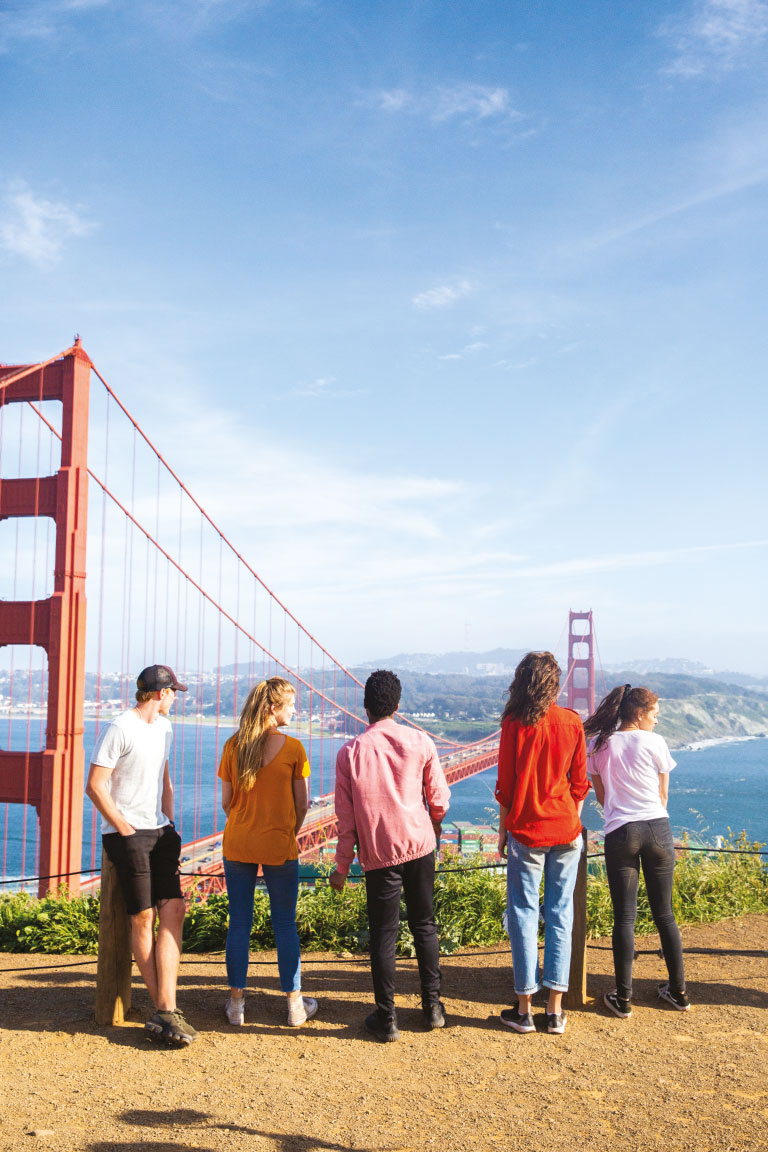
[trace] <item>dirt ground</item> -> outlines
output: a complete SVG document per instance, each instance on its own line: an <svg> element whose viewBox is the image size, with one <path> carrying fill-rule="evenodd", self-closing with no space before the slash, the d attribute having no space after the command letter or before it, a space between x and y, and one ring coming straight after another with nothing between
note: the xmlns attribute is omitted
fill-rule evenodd
<svg viewBox="0 0 768 1152"><path fill-rule="evenodd" d="M656 988L664 973L654 937L638 940L633 1017L621 1022L601 1007L602 992L612 989L610 942L595 942L588 950L590 1005L570 1012L565 1036L518 1035L499 1024L496 1013L511 1002L510 962L504 949L481 950L444 960L444 993L449 1027L432 1033L421 1030L415 962L398 963L400 1042L385 1045L367 1036L361 1024L371 1002L367 964L347 957L304 956L305 991L320 999L319 1016L300 1030L286 1027L273 954L259 954L252 966L245 1027L234 1029L223 1020L224 980L222 957L183 958L179 1003L201 1035L187 1050L168 1050L149 1043L141 1028L150 1004L134 979L134 1024L99 1030L93 1020L95 964L74 958L0 955L0 1150L49 1148L62 1152L173 1152L184 1148L203 1152L322 1152L351 1149L367 1152L476 1149L695 1150L699 1152L768 1148L768 916L754 916L683 931L692 1012L679 1013L657 1001Z"/></svg>

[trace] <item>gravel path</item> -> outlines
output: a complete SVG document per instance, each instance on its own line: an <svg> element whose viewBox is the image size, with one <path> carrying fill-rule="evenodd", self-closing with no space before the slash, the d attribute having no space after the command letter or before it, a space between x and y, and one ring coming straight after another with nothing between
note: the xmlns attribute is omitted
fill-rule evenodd
<svg viewBox="0 0 768 1152"><path fill-rule="evenodd" d="M692 1012L680 1014L658 1002L655 988L664 975L656 938L639 939L633 1019L618 1021L600 1005L603 992L612 988L610 943L604 940L589 946L589 992L596 1000L583 1010L570 1012L565 1036L517 1035L498 1024L497 1011L510 1003L510 962L505 950L481 950L444 960L444 996L450 1027L432 1034L422 1030L414 961L399 962L399 1043L385 1045L367 1037L361 1023L371 1004L367 965L347 957L305 956L305 990L320 999L319 1017L301 1029L287 1028L272 954L260 954L253 963L245 1027L234 1029L223 1020L223 965L220 957L184 957L179 1002L201 1035L186 1051L165 1050L148 1043L141 1028L149 1007L140 985L134 982L134 1023L101 1031L93 1023L94 965L74 966L78 958L0 955L0 1150L49 1148L62 1152L170 1152L188 1148L203 1152L320 1152L343 1149L377 1152L468 1149L595 1150L728 1152L768 1147L768 916L754 916L683 931Z"/></svg>

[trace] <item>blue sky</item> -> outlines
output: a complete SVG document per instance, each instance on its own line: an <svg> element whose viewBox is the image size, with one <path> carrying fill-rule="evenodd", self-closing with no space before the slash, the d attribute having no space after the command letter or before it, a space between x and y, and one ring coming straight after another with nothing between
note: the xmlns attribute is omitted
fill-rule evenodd
<svg viewBox="0 0 768 1152"><path fill-rule="evenodd" d="M0 180L0 360L19 363L51 356L80 332L92 360L191 489L276 592L332 651L349 663L403 651L555 646L570 608L593 608L603 660L677 656L768 674L766 594L766 179L768 175L767 0L623 3L265 0L5 0L0 6L3 165Z"/></svg>

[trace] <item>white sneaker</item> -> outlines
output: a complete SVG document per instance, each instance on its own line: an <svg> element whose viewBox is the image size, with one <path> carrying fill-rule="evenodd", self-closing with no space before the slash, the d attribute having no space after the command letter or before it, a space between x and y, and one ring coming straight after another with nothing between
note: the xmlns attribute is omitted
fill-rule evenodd
<svg viewBox="0 0 768 1152"><path fill-rule="evenodd" d="M288 1025L294 1027L299 1027L314 1016L318 1010L318 1003L316 999L309 997L303 997L299 996L288 1000Z"/></svg>
<svg viewBox="0 0 768 1152"><path fill-rule="evenodd" d="M240 1026L244 1024L244 996L238 999L231 997L226 1001L225 1008L225 1012L228 1022L232 1025Z"/></svg>

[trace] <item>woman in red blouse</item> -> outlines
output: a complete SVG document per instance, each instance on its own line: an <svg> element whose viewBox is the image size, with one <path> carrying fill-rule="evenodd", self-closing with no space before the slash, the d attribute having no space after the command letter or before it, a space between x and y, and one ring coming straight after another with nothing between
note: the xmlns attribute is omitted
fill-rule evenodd
<svg viewBox="0 0 768 1152"><path fill-rule="evenodd" d="M502 718L496 797L500 806L499 855L507 855L507 911L517 1005L501 1012L501 1021L518 1032L534 1032L530 1000L543 984L549 991L544 1023L548 1033L562 1034L567 1020L562 1011L562 994L567 990L570 965L574 889L582 843L580 813L589 785L586 774L586 744L581 720L574 711L557 706L561 671L551 652L534 652L527 654L517 667ZM543 872L545 935L543 971L538 966L539 889Z"/></svg>

